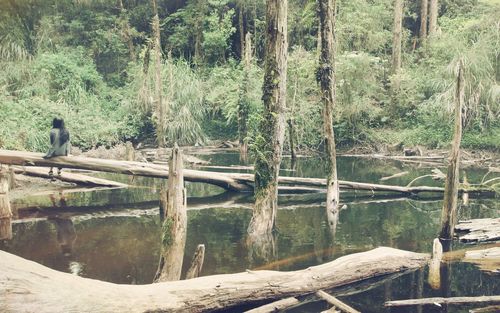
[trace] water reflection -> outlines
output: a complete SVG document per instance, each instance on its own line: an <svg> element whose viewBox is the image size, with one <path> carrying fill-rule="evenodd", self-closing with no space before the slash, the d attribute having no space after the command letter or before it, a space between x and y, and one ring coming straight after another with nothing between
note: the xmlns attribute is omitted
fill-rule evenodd
<svg viewBox="0 0 500 313"><path fill-rule="evenodd" d="M347 254L364 251L380 246L387 246L419 252L430 252L440 222L441 196L416 199L402 198L398 195L377 196L343 191L341 198L344 208L331 216L325 215L324 194L300 195L280 195L276 234L255 244L249 243L246 231L251 217L252 195L246 194L223 193L220 188L198 183L188 183L188 218L187 237L182 272L186 272L193 252L200 243L206 245L205 260L201 275L240 272L247 269L296 270L323 263ZM16 200L16 206L20 207L19 218L13 221L14 241L0 241L1 249L56 269L110 282L146 284L151 282L157 268L160 255L160 228L158 205L159 180L137 177L134 182L136 188L99 191L88 193L58 193L51 199L47 194ZM393 299L438 296L448 293L468 296L500 293L497 277L486 275L470 264L456 263L442 273L439 289L433 290L426 281L428 269L390 279L391 283L375 285L339 296L343 300L364 312L387 312L382 304L389 295ZM416 169L396 162L339 158L339 177L343 179L377 183L380 178L406 170L409 174L383 183L405 185L416 177L429 173L429 168ZM459 212L462 218L497 217L500 205L496 199L475 199L471 197L465 210ZM295 171L282 171L284 175L322 177L325 173L315 158L298 158ZM213 165L240 165L239 153L224 155L210 155ZM312 312L327 308L323 302L312 302L292 312ZM484 171L468 171L468 178L471 183L480 181ZM127 182L128 177L121 175L101 175L107 178ZM411 312L438 312L433 308L417 308ZM65 257L61 252L63 245L71 247L70 255ZM290 169L289 161L285 160L283 168ZM421 180L423 184L437 184L432 181ZM393 308L392 312L409 312ZM75 234L74 240L70 224Z"/></svg>
<svg viewBox="0 0 500 313"><path fill-rule="evenodd" d="M73 250L73 246L75 242L77 237L75 228L71 218L59 217L51 217L47 220L54 224L56 228L57 241L60 247L62 254L66 257L71 256Z"/></svg>

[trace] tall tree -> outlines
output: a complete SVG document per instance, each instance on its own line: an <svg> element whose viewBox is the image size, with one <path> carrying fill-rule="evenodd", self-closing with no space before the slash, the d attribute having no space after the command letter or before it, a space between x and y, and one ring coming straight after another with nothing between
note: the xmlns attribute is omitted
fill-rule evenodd
<svg viewBox="0 0 500 313"><path fill-rule="evenodd" d="M434 35L437 29L438 6L438 0L430 0L429 11L429 26L428 33L429 37Z"/></svg>
<svg viewBox="0 0 500 313"><path fill-rule="evenodd" d="M336 153L333 125L333 110L335 103L335 35L334 31L335 23L335 12L336 0L318 0L319 10L318 10L320 22L321 42L321 52L320 54L317 78L321 88L321 97L323 105L324 139L327 163L327 201L326 203L327 215L333 214L337 213L339 201L339 189L337 176Z"/></svg>
<svg viewBox="0 0 500 313"><path fill-rule="evenodd" d="M120 21L122 29L122 36L125 41L126 41L128 48L130 61L135 61L136 55L135 57L135 52L131 34L130 27L128 19L128 16L124 7L123 2L122 0L119 0L120 14Z"/></svg>
<svg viewBox="0 0 500 313"><path fill-rule="evenodd" d="M394 7L394 14L393 35L392 58L392 74L398 74L401 67L401 63L402 29L403 7L403 0L395 0Z"/></svg>
<svg viewBox="0 0 500 313"><path fill-rule="evenodd" d="M248 229L249 235L270 234L274 227L277 209L278 182L279 170L281 163L285 130L287 63L287 51L288 47L287 34L287 14L288 0L267 0L266 7L266 32L264 76L262 101L264 105L263 117L259 129L260 134L256 137L255 192L255 204L252 217Z"/></svg>
<svg viewBox="0 0 500 313"><path fill-rule="evenodd" d="M420 45L424 45L427 35L428 12L428 1L430 0L421 0L421 4L420 19L421 17L420 26L420 33L419 31Z"/></svg>
<svg viewBox="0 0 500 313"><path fill-rule="evenodd" d="M245 139L246 139L248 131L248 120L250 108L249 102L248 89L249 73L251 64L252 52L251 36L249 32L245 35L245 46L242 61L244 64L243 72L243 76L240 87L240 92L238 102L238 133L239 137L240 153L242 160L246 160L248 148L248 145Z"/></svg>
<svg viewBox="0 0 500 313"><path fill-rule="evenodd" d="M151 0L153 9L153 19L152 24L154 40L153 48L154 54L155 78L155 100L156 104L155 108L156 118L156 126L157 142L160 147L164 147L166 142L165 139L165 134L164 123L166 119L165 116L165 110L162 99L162 84L161 69L162 63L161 59L162 55L161 50L160 25L156 0Z"/></svg>

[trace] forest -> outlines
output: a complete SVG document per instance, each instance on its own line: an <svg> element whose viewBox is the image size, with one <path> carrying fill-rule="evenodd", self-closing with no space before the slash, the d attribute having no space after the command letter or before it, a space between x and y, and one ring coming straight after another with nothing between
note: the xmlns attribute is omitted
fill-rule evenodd
<svg viewBox="0 0 500 313"><path fill-rule="evenodd" d="M301 313L500 312L500 166L500 0L0 0L0 273L0 312L196 312Z"/></svg>
<svg viewBox="0 0 500 313"><path fill-rule="evenodd" d="M83 151L101 146L109 147L128 140L135 142L164 140L165 144L202 145L214 139L236 139L241 136L251 148L254 144L262 114L262 97L265 20L264 1L195 0L185 1L158 1L161 61L156 60L154 48L153 9L150 1L49 1L0 1L0 61L3 69L0 74L0 148L45 151L48 146L46 135L53 116L62 116L73 131L72 144ZM495 0L440 0L435 24L422 34L420 6L418 0L405 3L402 14L400 70L394 72L393 56L394 1L337 0L335 39L336 103L333 116L337 145L341 147L365 146L374 148L397 144L408 146L422 145L431 148L445 148L452 136L451 109L456 64L461 57L465 60L465 108L463 146L472 149L498 149L500 141L499 40L499 2ZM315 1L291 0L288 9L288 72L286 120L296 129L292 134L297 150L321 150L321 106L316 74L318 50L318 20ZM161 72L161 92L164 109L160 119L155 81L157 69ZM245 44L249 44L248 59L245 64ZM241 118L238 109L243 106L246 113ZM239 120L244 119L245 129L239 127Z"/></svg>

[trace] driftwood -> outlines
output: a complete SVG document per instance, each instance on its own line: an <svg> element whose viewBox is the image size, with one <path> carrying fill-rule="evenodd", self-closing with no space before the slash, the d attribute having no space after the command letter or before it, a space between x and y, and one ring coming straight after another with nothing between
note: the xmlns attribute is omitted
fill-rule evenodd
<svg viewBox="0 0 500 313"><path fill-rule="evenodd" d="M80 174L63 172L62 171L61 175L54 175L53 177L58 180L65 182L72 183L79 185L91 186L114 187L124 188L128 185L121 183L112 181L95 177ZM50 179L52 178L44 168L34 167L15 167L14 170L15 173L30 176Z"/></svg>
<svg viewBox="0 0 500 313"><path fill-rule="evenodd" d="M476 264L481 270L487 272L492 273L496 273L496 274L500 273L500 247L495 247L493 248L485 249L483 250L469 251L465 253L465 257L463 260L464 262L468 262Z"/></svg>
<svg viewBox="0 0 500 313"><path fill-rule="evenodd" d="M482 308L474 309L473 309L468 312L472 313L487 313L491 312L495 313L496 312L500 312L500 305L496 305L494 306L490 306Z"/></svg>
<svg viewBox="0 0 500 313"><path fill-rule="evenodd" d="M61 167L65 168L82 169L142 176L161 178L168 178L168 171L163 166L147 163L79 157L59 157L48 159L43 159L41 153L15 151L7 150L0 150L0 163L27 166ZM184 169L184 176L185 181L206 183L215 185L231 191L248 192L253 191L253 187L254 175L241 173L224 173L194 170ZM423 192L438 193L443 193L445 188L424 186L406 187L345 181L339 180L339 185L341 189L361 190L373 192L392 192L401 193L407 195L418 194ZM325 188L327 180L316 178L286 177L281 176L278 180L280 184ZM478 194L495 195L495 190L485 187L476 187L466 191L472 194Z"/></svg>
<svg viewBox="0 0 500 313"><path fill-rule="evenodd" d="M350 306L334 297L327 293L321 290L320 290L316 292L317 296L323 299L329 303L336 308L340 309L340 311L341 311L349 313L361 313Z"/></svg>
<svg viewBox="0 0 500 313"><path fill-rule="evenodd" d="M500 303L500 296L480 296L476 297L465 297L437 298L427 298L417 299L401 300L391 301L385 302L385 306L389 307L400 306L430 305L443 304L463 305L468 304L493 304Z"/></svg>
<svg viewBox="0 0 500 313"><path fill-rule="evenodd" d="M157 311L180 312L203 312L271 299L291 297L349 284L372 277L380 277L392 273L419 268L426 264L428 255L384 247L365 252L353 254L341 257L331 262L301 270L288 272L266 271L248 271L241 273L209 276L186 280L145 285L119 285L80 277L56 271L0 250L0 307L3 312L123 312Z"/></svg>
<svg viewBox="0 0 500 313"><path fill-rule="evenodd" d="M256 308L245 312L246 313L270 313L279 312L281 311L297 305L300 303L298 299L294 297L290 297L284 299L278 300L273 302Z"/></svg>
<svg viewBox="0 0 500 313"><path fill-rule="evenodd" d="M455 231L461 242L476 242L495 241L500 239L500 218L485 218L483 219L475 219L471 220L461 221L455 227Z"/></svg>

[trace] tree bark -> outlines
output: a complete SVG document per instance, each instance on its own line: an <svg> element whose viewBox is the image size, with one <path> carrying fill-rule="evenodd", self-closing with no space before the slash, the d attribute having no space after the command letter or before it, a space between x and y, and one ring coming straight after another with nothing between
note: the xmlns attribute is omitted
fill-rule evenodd
<svg viewBox="0 0 500 313"><path fill-rule="evenodd" d="M338 211L339 201L339 187L337 175L336 155L336 151L333 126L333 111L335 104L335 65L334 61L335 57L335 38L334 34L335 20L335 0L319 0L319 11L321 38L321 52L319 60L318 75L317 75L321 88L321 96L323 104L324 142L325 146L327 170L327 195L326 208L327 212L334 213Z"/></svg>
<svg viewBox="0 0 500 313"><path fill-rule="evenodd" d="M402 30L403 8L404 7L403 0L395 0L394 9L394 16L393 35L392 58L392 74L396 75L399 73L401 66L401 61L402 39Z"/></svg>
<svg viewBox="0 0 500 313"><path fill-rule="evenodd" d="M352 313L361 313L348 305L327 293L322 290L320 290L316 292L316 295L326 301L330 304L339 309L343 312Z"/></svg>
<svg viewBox="0 0 500 313"><path fill-rule="evenodd" d="M9 197L9 174L8 169L1 165L0 166L0 240L5 239L12 239L12 226L11 222L12 214Z"/></svg>
<svg viewBox="0 0 500 313"><path fill-rule="evenodd" d="M454 139L453 139L446 179L443 205L441 217L441 226L440 239L452 239L456 213L457 209L458 201L459 169L460 149L460 145L462 133L462 111L464 100L464 80L463 73L464 69L463 62L461 59L458 66L458 71L455 96L455 122Z"/></svg>
<svg viewBox="0 0 500 313"><path fill-rule="evenodd" d="M382 247L370 251L341 257L331 262L302 270L286 272L268 271L248 271L241 273L209 276L186 280L146 285L119 285L80 277L56 271L39 264L26 260L0 250L0 307L3 312L123 312L141 312L145 311L156 312L207 312L219 309L225 309L268 299L284 298L311 293L321 290L349 284L368 278L379 277L392 273L419 268L425 265L428 259L428 255Z"/></svg>
<svg viewBox="0 0 500 313"><path fill-rule="evenodd" d="M246 41L245 35L244 22L245 0L240 0L238 4L239 7L238 18L239 33L240 39L240 60L244 60L245 58L246 48L245 39Z"/></svg>
<svg viewBox="0 0 500 313"><path fill-rule="evenodd" d="M429 23L428 36L431 37L436 34L437 26L438 11L439 9L438 0L430 0L429 7Z"/></svg>
<svg viewBox="0 0 500 313"><path fill-rule="evenodd" d="M239 138L240 152L242 159L246 159L248 151L248 145L246 139L248 132L248 119L250 110L249 103L248 88L249 78L249 74L251 63L251 58L252 54L251 47L251 37L249 32L246 35L244 53L241 54L245 56L242 60L244 64L243 72L243 76L240 87L240 91L238 103L238 130Z"/></svg>
<svg viewBox="0 0 500 313"><path fill-rule="evenodd" d="M160 276L154 281L159 282L180 280L186 239L187 228L186 191L184 187L184 182L182 153L176 143L175 144L169 166L169 173L173 174L169 176L168 183L168 189L166 193L166 199L162 199L164 210L164 218L162 228L162 252L163 262L161 262Z"/></svg>
<svg viewBox="0 0 500 313"><path fill-rule="evenodd" d="M122 35L127 44L129 52L129 57L131 62L135 61L136 58L135 51L131 35L129 21L122 0L119 0L120 12L120 16L123 30L122 31Z"/></svg>
<svg viewBox="0 0 500 313"><path fill-rule="evenodd" d="M428 1L430 0L420 0L421 7L420 16L421 20L420 21L420 29L419 34L420 42L420 46L424 46L427 37L427 33L428 13Z"/></svg>
<svg viewBox="0 0 500 313"><path fill-rule="evenodd" d="M256 146L257 154L255 166L255 205L252 218L248 228L248 233L257 236L271 232L274 227L277 208L278 174L281 163L285 129L286 90L287 68L287 14L288 0L267 0L266 7L266 34L265 57L263 92L264 114L259 129L260 134L256 140Z"/></svg>
<svg viewBox="0 0 500 313"><path fill-rule="evenodd" d="M154 40L153 50L154 50L155 78L155 82L156 122L156 128L157 142L159 147L164 147L166 143L165 136L165 125L166 119L165 114L165 110L162 97L162 79L161 74L162 60L161 62L162 54L161 49L160 28L160 24L157 6L157 0L151 0L153 9L153 17L152 24Z"/></svg>

